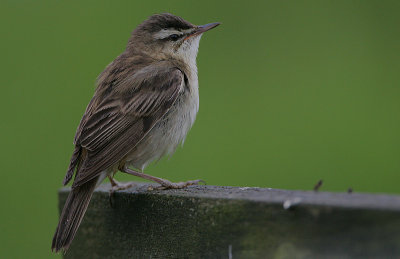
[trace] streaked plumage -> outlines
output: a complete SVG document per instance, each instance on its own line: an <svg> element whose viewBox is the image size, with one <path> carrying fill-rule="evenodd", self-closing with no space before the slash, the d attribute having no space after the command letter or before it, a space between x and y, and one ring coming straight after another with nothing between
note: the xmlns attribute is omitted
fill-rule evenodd
<svg viewBox="0 0 400 259"><path fill-rule="evenodd" d="M129 166L141 170L152 161L156 160L167 154L172 153L185 138L195 119L199 104L196 59L199 42L202 31L198 27L170 13L152 16L135 29L125 51L110 64L99 76L95 93L86 109L76 133L74 143L75 147L63 185L67 184L76 173L71 192L64 207L53 241L52 249L56 251L62 249L67 250L73 239L86 210L95 187L108 176L112 176L117 170Z"/></svg>

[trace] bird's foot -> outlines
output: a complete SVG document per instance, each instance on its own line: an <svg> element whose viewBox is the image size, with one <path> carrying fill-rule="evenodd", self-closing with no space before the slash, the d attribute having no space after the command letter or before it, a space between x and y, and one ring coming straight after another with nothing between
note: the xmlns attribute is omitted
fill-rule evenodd
<svg viewBox="0 0 400 259"><path fill-rule="evenodd" d="M204 180L192 180L183 182L179 182L175 183L165 179L160 179L162 180L157 182L162 185L158 187L150 187L150 188L158 190L173 189L180 189L193 185L197 185L200 183L206 184Z"/></svg>
<svg viewBox="0 0 400 259"><path fill-rule="evenodd" d="M125 190L130 188L136 184L133 182L128 182L124 183L118 182L117 181L113 179L113 183L112 181L111 186L110 192L114 193L115 192L121 190Z"/></svg>
<svg viewBox="0 0 400 259"><path fill-rule="evenodd" d="M184 188L191 185L197 185L201 182L205 184L205 181L201 180L194 180L183 182L174 183L168 180L160 178L139 172L134 170L127 167L123 167L119 169L125 173L139 177L158 183L162 186L158 187L149 187L149 190L158 189L158 190L171 189L179 189Z"/></svg>

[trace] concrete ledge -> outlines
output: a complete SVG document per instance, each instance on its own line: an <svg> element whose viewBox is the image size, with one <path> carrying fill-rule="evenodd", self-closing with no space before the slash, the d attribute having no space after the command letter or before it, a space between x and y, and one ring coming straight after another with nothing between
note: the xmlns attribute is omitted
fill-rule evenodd
<svg viewBox="0 0 400 259"><path fill-rule="evenodd" d="M192 186L186 189L157 191L148 189L151 184L137 183L136 187L114 194L112 207L109 201L109 185L105 184L96 189L83 222L73 243L65 258L256 258L392 258L400 255L400 196L351 193L338 193L291 191L263 188L200 186ZM69 188L60 189L60 210L69 192Z"/></svg>

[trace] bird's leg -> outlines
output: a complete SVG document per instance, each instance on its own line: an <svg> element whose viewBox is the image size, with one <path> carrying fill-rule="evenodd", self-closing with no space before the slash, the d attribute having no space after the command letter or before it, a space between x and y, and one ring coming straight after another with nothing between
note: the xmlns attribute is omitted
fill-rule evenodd
<svg viewBox="0 0 400 259"><path fill-rule="evenodd" d="M184 188L191 185L196 185L200 183L200 182L205 183L203 180L194 180L183 182L174 183L168 180L160 178L146 174L139 172L136 171L126 167L119 169L123 172L129 174L146 179L152 181L159 183L162 187L157 189L179 189Z"/></svg>

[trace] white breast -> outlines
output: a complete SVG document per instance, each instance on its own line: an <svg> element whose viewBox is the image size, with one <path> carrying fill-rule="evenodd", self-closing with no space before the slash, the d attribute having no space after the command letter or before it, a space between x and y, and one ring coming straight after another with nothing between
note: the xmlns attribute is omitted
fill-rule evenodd
<svg viewBox="0 0 400 259"><path fill-rule="evenodd" d="M168 117L171 122L168 128L171 127L171 132L166 132L166 136L172 135L171 142L175 143L175 146L172 151L166 153L170 153L174 151L177 145L181 142L183 143L185 139L188 132L194 123L199 107L199 97L197 76L196 74L196 78L189 81L188 84L188 89L182 97L178 98L173 108Z"/></svg>
<svg viewBox="0 0 400 259"><path fill-rule="evenodd" d="M158 122L148 135L142 140L133 153L131 153L127 159L127 163L135 168L143 170L152 161L160 159L162 156L172 154L176 149L180 143L183 143L190 129L194 123L199 107L199 98L197 72L188 77L188 85L183 93L176 101L169 111L162 120Z"/></svg>

